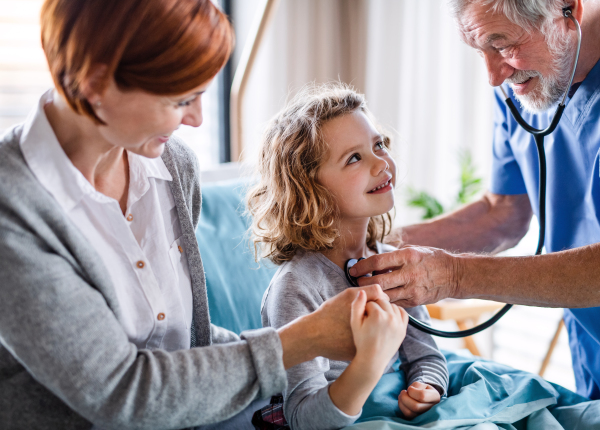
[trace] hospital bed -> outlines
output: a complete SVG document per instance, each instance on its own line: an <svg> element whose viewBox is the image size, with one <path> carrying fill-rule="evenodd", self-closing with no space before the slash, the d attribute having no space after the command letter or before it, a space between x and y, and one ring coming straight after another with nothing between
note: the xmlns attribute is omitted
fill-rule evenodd
<svg viewBox="0 0 600 430"><path fill-rule="evenodd" d="M403 420L397 405L397 396L404 383L404 375L400 371L384 375L364 407L361 419L350 428L358 430L375 429L406 430L424 426L431 429L468 429L485 430L508 429L600 429L600 402L593 402L557 385L549 383L539 376L475 357L445 351L450 373L449 397L426 413L410 421ZM221 179L224 173L215 172L203 175L202 208L200 223L196 233L205 269L211 322L235 332L261 327L260 306L262 296L276 270L269 262L255 263L247 232L249 220L244 213L245 208L243 199L248 183L248 179L238 178L206 183L212 179ZM226 176L236 176L237 167L233 166Z"/></svg>

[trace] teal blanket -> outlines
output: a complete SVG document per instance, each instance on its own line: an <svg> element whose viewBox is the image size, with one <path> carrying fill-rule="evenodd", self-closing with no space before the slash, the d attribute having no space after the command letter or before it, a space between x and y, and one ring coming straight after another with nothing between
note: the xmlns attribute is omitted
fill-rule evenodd
<svg viewBox="0 0 600 430"><path fill-rule="evenodd" d="M554 385L532 374L520 371L495 363L446 352L450 374L449 397L432 409L411 421L403 420L397 405L397 398L401 388L405 388L404 375L400 372L384 375L366 404L360 421L350 428L358 430L377 429L401 430L417 428L495 430L500 429L542 429L546 430L581 429L600 429L600 402L592 402L559 386ZM275 271L274 267L264 264L259 267L254 262L245 234L250 221L244 216L243 196L248 181L241 179L231 181L204 185L202 214L197 234L206 274L210 314L213 323L236 332L261 327L260 306L262 295Z"/></svg>
<svg viewBox="0 0 600 430"><path fill-rule="evenodd" d="M600 429L600 401L591 401L558 385L551 383L536 375L492 362L445 351L450 375L449 396L429 411L410 421L403 419L397 403L400 390L406 388L403 373L398 371L383 376L365 404L360 421L346 429L360 430L405 430L418 428L491 430L504 429L551 430Z"/></svg>

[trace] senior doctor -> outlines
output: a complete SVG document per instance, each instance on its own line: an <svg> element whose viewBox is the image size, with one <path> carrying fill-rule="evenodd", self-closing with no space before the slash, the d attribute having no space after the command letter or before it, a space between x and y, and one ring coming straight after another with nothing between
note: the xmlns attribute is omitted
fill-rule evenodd
<svg viewBox="0 0 600 430"><path fill-rule="evenodd" d="M566 308L564 317L569 336L578 393L592 399L600 399L600 55L600 2L596 0L448 0L463 40L480 53L487 67L490 84L495 87L502 85L520 108L525 120L537 128L545 128L552 119L557 104L567 88L574 59L577 41L575 24L561 15L563 7L570 6L582 29L581 54L562 120L555 131L546 138L547 176L546 255L526 257L495 257L489 255L515 246L528 230L533 210L536 215L539 188L537 155L533 137L518 126L510 113L499 88L495 89L495 120L493 140L493 160L490 190L479 200L452 213L429 222L397 229L390 242L403 248L393 253L376 255L355 265L351 274L357 276L376 270L391 270L391 272L358 281L360 285L376 282L382 286L393 302L407 307L436 302L447 297L488 299L515 304Z"/></svg>
<svg viewBox="0 0 600 430"><path fill-rule="evenodd" d="M42 42L56 88L43 95L29 117L0 139L0 428L4 429L123 429L184 428L230 420L228 424L215 424L215 428L253 428L245 412L256 398L266 398L283 390L287 382L285 369L318 356L350 360L355 351L350 328L351 305L380 298L368 308L380 315L392 306L377 285L366 289L366 296L350 290L326 302L319 310L276 331L270 328L236 334L210 324L203 267L194 232L200 215L199 162L189 148L170 134L181 124L199 126L202 122L201 95L232 52L233 32L226 16L207 0L46 0L41 11Z"/></svg>

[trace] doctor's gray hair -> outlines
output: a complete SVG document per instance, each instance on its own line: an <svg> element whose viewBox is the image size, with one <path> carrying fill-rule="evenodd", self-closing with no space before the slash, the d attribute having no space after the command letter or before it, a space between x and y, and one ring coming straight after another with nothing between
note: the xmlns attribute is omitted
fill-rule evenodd
<svg viewBox="0 0 600 430"><path fill-rule="evenodd" d="M566 0L447 0L449 9L453 17L458 20L470 4L475 3L483 5L490 6L490 12L502 14L510 21L528 31L536 29L541 31L544 35L548 36L551 28L549 25L553 20L562 16L562 9L567 6L572 5L572 1Z"/></svg>

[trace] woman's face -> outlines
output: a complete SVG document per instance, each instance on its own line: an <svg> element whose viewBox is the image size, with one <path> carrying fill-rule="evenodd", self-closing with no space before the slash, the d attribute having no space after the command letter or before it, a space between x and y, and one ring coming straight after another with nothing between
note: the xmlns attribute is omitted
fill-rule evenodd
<svg viewBox="0 0 600 430"><path fill-rule="evenodd" d="M393 159L383 144L383 137L379 134L370 120L362 111L358 110L326 122L322 128L323 136L329 147L327 158L319 170L317 177L320 184L327 188L333 195L336 200L342 219L368 218L386 213L394 207L394 195L393 191L395 183L396 166Z"/></svg>
<svg viewBox="0 0 600 430"><path fill-rule="evenodd" d="M107 124L98 126L99 132L107 142L137 154L151 158L159 157L163 152L165 144L173 132L182 124L197 127L201 125L203 119L202 114L201 97L211 82L210 81L187 93L175 96L159 96L138 89L128 90L120 90L113 79L103 94L99 96L100 106L90 99L99 118Z"/></svg>

